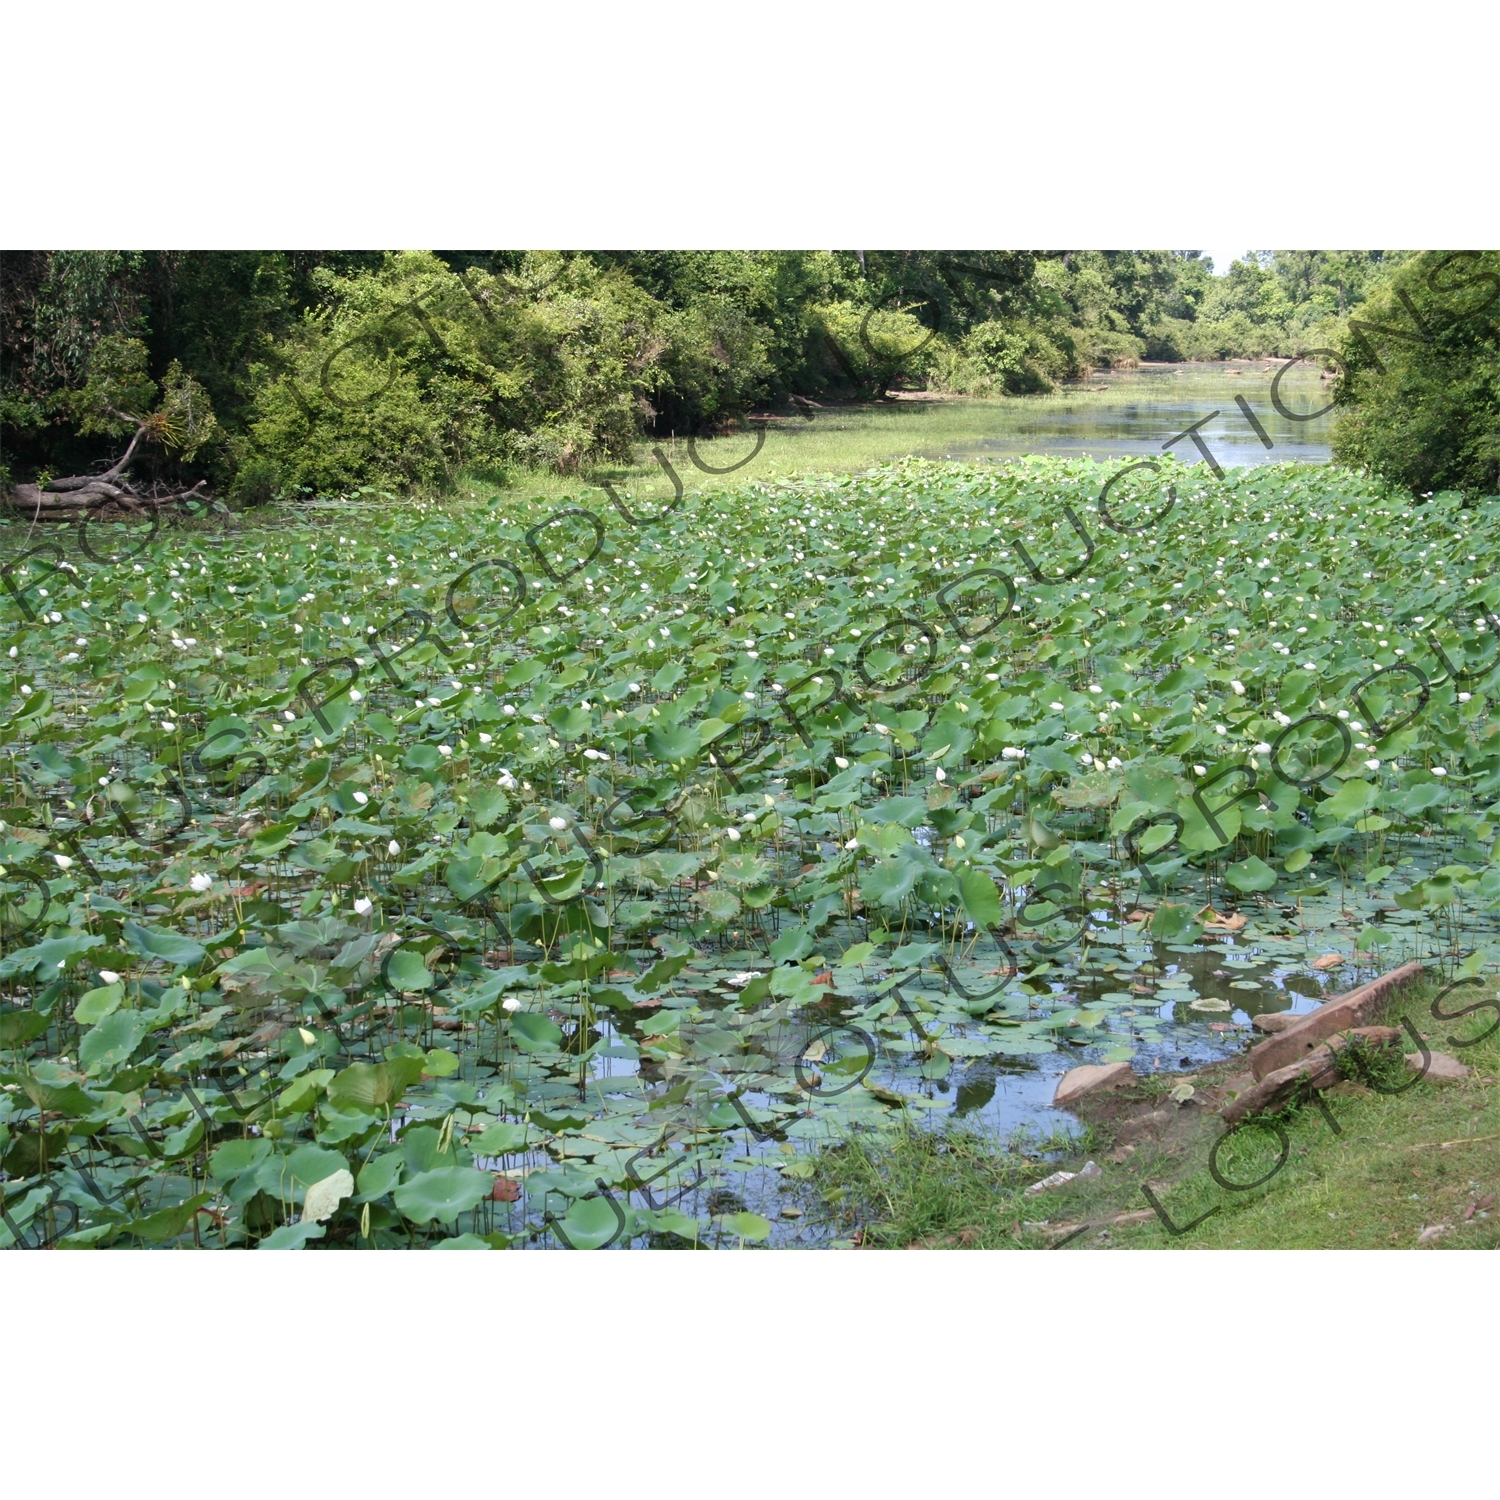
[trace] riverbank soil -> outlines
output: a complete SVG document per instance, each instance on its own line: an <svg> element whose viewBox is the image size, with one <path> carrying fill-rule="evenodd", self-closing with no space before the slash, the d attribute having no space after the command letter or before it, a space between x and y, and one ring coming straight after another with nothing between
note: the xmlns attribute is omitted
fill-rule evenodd
<svg viewBox="0 0 1500 1500"><path fill-rule="evenodd" d="M824 1154L815 1180L827 1203L849 1223L848 1241L864 1247L1096 1249L1115 1248L1500 1248L1500 1028L1472 1046L1458 1045L1500 1021L1500 1008L1478 1009L1459 1021L1433 1017L1437 984L1415 985L1392 1001L1381 1020L1396 1027L1406 1018L1431 1049L1456 1057L1470 1069L1469 1077L1448 1083L1414 1075L1392 1053L1380 1064L1287 1108L1230 1131L1218 1111L1253 1082L1242 1056L1189 1075L1158 1075L1079 1101L1078 1114L1088 1129L1070 1156L999 1149L975 1136L911 1129L883 1143L870 1136ZM1495 983L1451 992L1440 1004L1446 1015L1497 995ZM1034 1193L1026 1188L1057 1172L1080 1173L1092 1160L1098 1170Z"/></svg>

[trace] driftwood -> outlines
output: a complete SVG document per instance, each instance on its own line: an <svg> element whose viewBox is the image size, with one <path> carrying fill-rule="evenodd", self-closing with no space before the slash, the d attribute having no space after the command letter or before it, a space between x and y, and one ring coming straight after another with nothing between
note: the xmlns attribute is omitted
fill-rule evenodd
<svg viewBox="0 0 1500 1500"><path fill-rule="evenodd" d="M163 494L142 494L123 477L143 437L155 431L158 424L109 409L112 415L139 424L122 458L101 474L54 478L44 489L35 484L18 484L10 492L0 492L0 507L35 521L77 519L79 512L87 510L100 519L118 519L151 514L193 499L205 500L209 497L202 493L206 479L189 489Z"/></svg>
<svg viewBox="0 0 1500 1500"><path fill-rule="evenodd" d="M89 511L103 520L145 515L195 499L208 499L203 491L207 481L200 481L190 489L159 495L144 495L127 485L109 482L101 478L54 481L45 491L33 484L21 484L0 498L0 505L18 515L33 520L76 520L81 511Z"/></svg>

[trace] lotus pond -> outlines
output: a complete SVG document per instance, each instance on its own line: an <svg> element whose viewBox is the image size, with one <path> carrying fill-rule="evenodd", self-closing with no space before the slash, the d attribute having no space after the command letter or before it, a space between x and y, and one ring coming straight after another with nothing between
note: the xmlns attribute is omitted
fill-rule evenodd
<svg viewBox="0 0 1500 1500"><path fill-rule="evenodd" d="M806 1188L815 1151L849 1131L961 1116L1040 1154L1072 1123L1049 1104L1056 1076L1077 1063L1129 1059L1141 1070L1189 1067L1243 1047L1249 1020L1418 955L1473 973L1490 960L1500 883L1491 855L1500 789L1500 728L1492 720L1500 501L1411 500L1338 469L1285 464L1213 474L1172 460L1100 491L1120 466L1037 458L1006 466L911 461L853 476L769 482L687 497L580 488L569 500L397 504L377 496L145 529L3 528L6 673L0 679L0 1133L5 1245L496 1248L840 1243Z"/></svg>

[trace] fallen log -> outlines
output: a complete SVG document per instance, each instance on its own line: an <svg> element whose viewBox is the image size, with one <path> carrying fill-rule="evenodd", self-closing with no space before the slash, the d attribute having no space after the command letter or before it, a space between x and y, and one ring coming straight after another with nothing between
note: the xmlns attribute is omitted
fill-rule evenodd
<svg viewBox="0 0 1500 1500"><path fill-rule="evenodd" d="M89 510L102 519L117 519L134 515L155 513L172 506L179 506L190 499L207 499L201 492L208 481L202 480L190 489L163 494L143 494L123 478L144 436L162 437L169 430L165 411L144 418L106 407L109 416L137 425L123 456L103 473L60 477L49 480L44 488L36 484L20 484L8 491L0 491L0 509L26 515L33 523L44 520L73 520L81 511Z"/></svg>
<svg viewBox="0 0 1500 1500"><path fill-rule="evenodd" d="M41 490L35 484L21 484L0 496L0 507L28 519L39 521L74 521L82 511L91 511L102 519L147 514L182 505L190 500L208 498L203 492L207 481L200 481L190 489L152 497L100 479L90 479L80 487L64 490Z"/></svg>

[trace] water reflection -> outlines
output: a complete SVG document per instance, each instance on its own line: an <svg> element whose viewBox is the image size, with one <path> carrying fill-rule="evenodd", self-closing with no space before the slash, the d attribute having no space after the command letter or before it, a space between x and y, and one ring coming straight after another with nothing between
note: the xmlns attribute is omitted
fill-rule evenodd
<svg viewBox="0 0 1500 1500"><path fill-rule="evenodd" d="M1334 415L1330 410L1330 382L1304 363L1290 367L1275 392L1288 417L1273 400L1272 383L1287 361L1275 361L1145 365L1137 369L1103 373L1047 396L967 403L975 418L973 435L951 437L940 447L924 448L920 456L968 461L1042 455L1104 459L1154 457L1168 450L1187 464L1206 461L1189 430L1194 427L1204 446L1223 469L1283 462L1328 463Z"/></svg>

